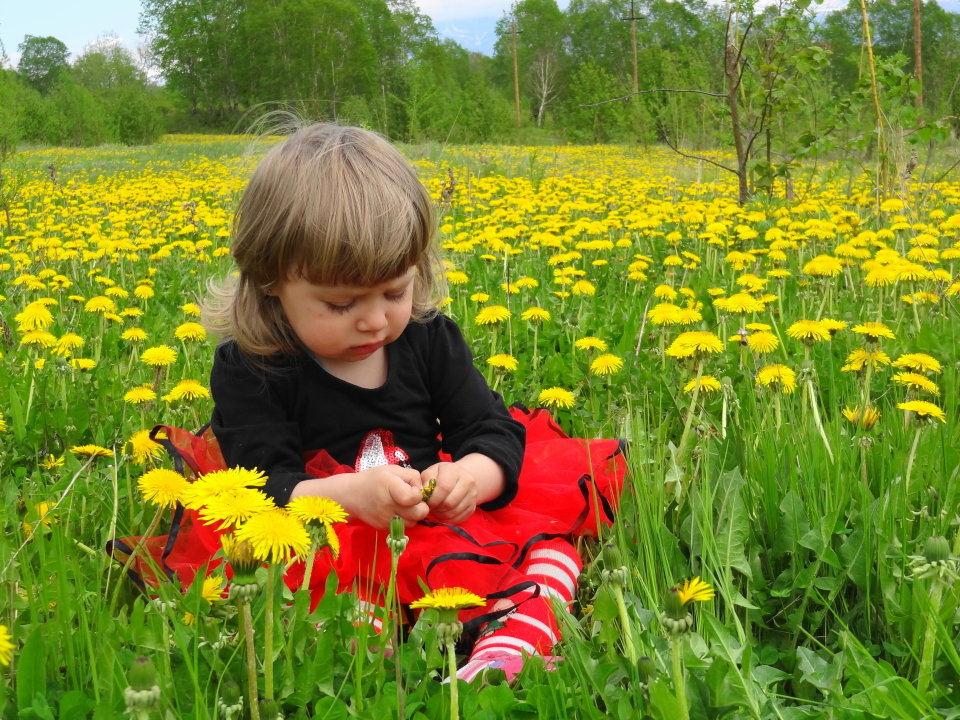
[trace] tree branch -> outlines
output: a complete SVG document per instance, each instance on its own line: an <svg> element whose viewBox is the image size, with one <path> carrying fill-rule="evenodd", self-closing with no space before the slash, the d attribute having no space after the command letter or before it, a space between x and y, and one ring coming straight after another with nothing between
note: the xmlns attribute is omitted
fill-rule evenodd
<svg viewBox="0 0 960 720"><path fill-rule="evenodd" d="M686 158L706 162L734 174L738 174L736 170L723 164L702 156L686 153L678 149L674 144L670 142L669 137L664 129L661 133L661 138L668 147L676 153Z"/></svg>
<svg viewBox="0 0 960 720"><path fill-rule="evenodd" d="M603 104L625 100L633 96L638 95L658 92L681 93L691 93L722 98L726 97L726 93L717 93L693 89L684 89L659 88L655 89L640 90L623 96L586 104L582 104L578 107L591 107Z"/></svg>

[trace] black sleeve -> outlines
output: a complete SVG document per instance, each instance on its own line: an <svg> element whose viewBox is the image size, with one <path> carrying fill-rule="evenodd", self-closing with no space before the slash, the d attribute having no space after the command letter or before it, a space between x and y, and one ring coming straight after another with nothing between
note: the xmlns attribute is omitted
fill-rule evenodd
<svg viewBox="0 0 960 720"><path fill-rule="evenodd" d="M472 453L480 453L496 461L504 471L505 487L500 496L483 504L482 509L491 510L506 506L516 494L524 450L525 430L521 424L511 418L502 397L490 388L480 371L474 366L472 355L457 325L444 315L430 322L429 351L430 376L433 383L434 409L440 425L443 449L456 460Z"/></svg>
<svg viewBox="0 0 960 720"><path fill-rule="evenodd" d="M245 358L233 342L226 342L217 347L211 374L211 392L215 404L211 424L228 466L260 469L269 475L264 490L280 505L286 504L294 487L301 481L310 477L304 471L299 427L290 415L296 391L296 373L289 367L262 369Z"/></svg>

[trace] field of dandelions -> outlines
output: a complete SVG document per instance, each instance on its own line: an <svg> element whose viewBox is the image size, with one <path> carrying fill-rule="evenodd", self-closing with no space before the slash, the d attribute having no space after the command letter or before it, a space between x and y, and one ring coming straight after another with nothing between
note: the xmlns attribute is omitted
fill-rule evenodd
<svg viewBox="0 0 960 720"><path fill-rule="evenodd" d="M508 402L549 407L571 435L625 439L630 473L615 528L597 541L580 541L587 564L553 672L532 661L511 685L495 673L452 696L434 608L426 610L399 642L382 640L356 616L352 597L328 593L315 611L276 580L275 562L252 574L262 591L242 600L225 591L224 577L140 591L103 549L112 538L165 533L171 512L162 491L141 482L149 472L173 466L147 433L157 422L198 429L211 413L208 377L215 341L197 321L206 280L230 273L230 212L262 148L245 139L177 136L150 148L28 151L6 163L0 195L0 579L0 707L4 718L448 717L940 718L960 717L960 562L957 389L960 270L960 181L922 168L885 197L849 168L795 178L793 199L762 198L739 208L732 179L656 148L405 148L438 202L449 295L443 308L461 324L484 374Z"/></svg>

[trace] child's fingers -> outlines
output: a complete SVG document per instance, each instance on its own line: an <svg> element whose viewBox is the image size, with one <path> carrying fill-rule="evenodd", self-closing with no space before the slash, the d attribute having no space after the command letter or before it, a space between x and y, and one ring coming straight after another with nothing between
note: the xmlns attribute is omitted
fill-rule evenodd
<svg viewBox="0 0 960 720"><path fill-rule="evenodd" d="M408 483L407 479L403 477L396 477L393 482L388 483L388 490L391 500L397 505L405 508L412 507L418 504L422 504L422 492L420 486Z"/></svg>

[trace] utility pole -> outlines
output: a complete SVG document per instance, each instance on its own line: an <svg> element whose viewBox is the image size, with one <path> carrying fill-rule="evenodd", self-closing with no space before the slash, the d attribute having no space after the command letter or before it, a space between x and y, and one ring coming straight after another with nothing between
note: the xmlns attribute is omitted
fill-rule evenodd
<svg viewBox="0 0 960 720"><path fill-rule="evenodd" d="M518 30L515 16L511 21L512 51L513 65L516 125L519 129L521 123L520 97L519 86L518 56L517 41Z"/></svg>
<svg viewBox="0 0 960 720"><path fill-rule="evenodd" d="M638 92L638 63L636 26L638 18L635 9L635 0L631 0L631 6L630 17L626 18L621 18L621 20L630 22L632 53L633 85L632 89L634 93Z"/></svg>

